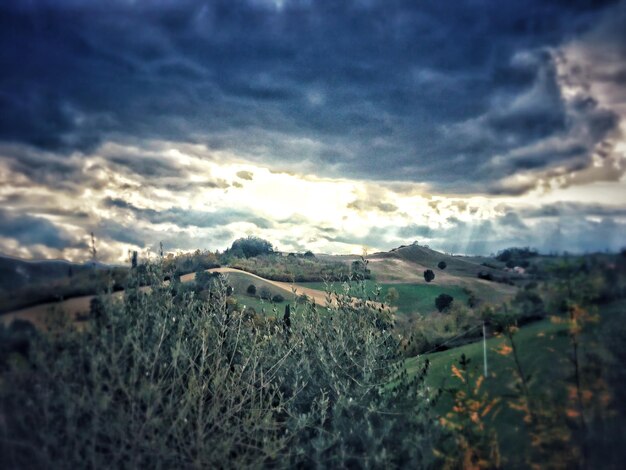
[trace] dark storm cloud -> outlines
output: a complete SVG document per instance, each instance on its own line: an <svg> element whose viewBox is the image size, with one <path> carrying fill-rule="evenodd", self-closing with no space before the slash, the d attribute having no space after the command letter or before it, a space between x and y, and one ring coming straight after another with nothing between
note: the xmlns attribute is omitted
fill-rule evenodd
<svg viewBox="0 0 626 470"><path fill-rule="evenodd" d="M88 174L83 171L83 163L78 159L61 156L53 152L31 148L21 145L7 145L0 148L0 158L14 174L26 177L29 181L26 186L42 186L71 193L81 191L86 187L98 187L99 183ZM15 186L21 184L15 181L9 181L10 185Z"/></svg>
<svg viewBox="0 0 626 470"><path fill-rule="evenodd" d="M130 244L143 249L148 249L155 253L160 249L160 243L162 243L166 251L206 249L215 249L226 244L234 238L234 233L226 228L218 227L208 233L194 234L184 231L172 233L154 229L150 226L139 226L135 224L123 224L108 220L96 226L94 230L97 237L105 240ZM120 252L113 252L114 257Z"/></svg>
<svg viewBox="0 0 626 470"><path fill-rule="evenodd" d="M220 227L231 223L240 222L248 222L253 224L260 228L265 229L273 227L273 222L269 220L249 212L234 209L232 210L219 210L211 212L174 208L158 211L153 209L143 208L139 208L123 200L114 198L108 198L103 201L104 207L111 207L128 210L134 214L138 219L146 221L152 224L169 223L185 228L192 226L202 228Z"/></svg>
<svg viewBox="0 0 626 470"><path fill-rule="evenodd" d="M626 217L626 207L602 204L566 202L559 202L557 203L549 204L536 208L532 208L521 210L520 213L526 219L541 218L576 217L578 218L591 216L612 218L617 217Z"/></svg>
<svg viewBox="0 0 626 470"><path fill-rule="evenodd" d="M434 236L435 230L427 226L419 225L415 224L411 224L406 226L398 228L398 234L401 238L405 239L410 240L423 237L430 238Z"/></svg>
<svg viewBox="0 0 626 470"><path fill-rule="evenodd" d="M43 245L52 248L62 249L72 246L78 247L82 245L74 240L61 228L44 218L21 214L5 210L0 208L0 236L17 240L21 245Z"/></svg>
<svg viewBox="0 0 626 470"><path fill-rule="evenodd" d="M285 1L281 8L269 0L162 1L156 2L36 1L3 3L0 10L0 140L23 143L60 154L74 150L91 151L104 141L154 138L206 144L210 149L228 149L245 157L271 163L305 160L327 174L360 178L426 181L454 190L493 190L491 182L521 170L538 170L572 160L586 166L593 146L616 128L618 118L592 101L575 110L560 95L553 56L546 51L590 29L605 17L614 2L569 1L477 2L351 1ZM145 160L118 160L147 176L175 172L179 169ZM584 127L584 135L559 153L554 147L527 148L543 139L566 136ZM624 80L617 71L606 80Z"/></svg>
<svg viewBox="0 0 626 470"><path fill-rule="evenodd" d="M142 157L135 155L117 155L108 157L108 161L131 172L147 178L179 177L185 174L181 167L168 160L154 157Z"/></svg>

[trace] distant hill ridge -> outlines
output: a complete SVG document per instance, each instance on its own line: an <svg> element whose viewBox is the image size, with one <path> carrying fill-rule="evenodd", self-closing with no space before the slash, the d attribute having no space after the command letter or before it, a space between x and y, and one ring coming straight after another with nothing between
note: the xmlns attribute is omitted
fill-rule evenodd
<svg viewBox="0 0 626 470"><path fill-rule="evenodd" d="M465 256L453 256L431 249L428 247L413 244L411 245L398 247L386 252L378 252L368 256L369 259L398 259L425 267L431 269L436 269L439 262L443 261L447 264L445 271L452 275L476 277L479 272L494 274L498 273L501 274L500 270L481 264L482 258L476 258Z"/></svg>
<svg viewBox="0 0 626 470"><path fill-rule="evenodd" d="M96 268L97 269L107 269L112 266L103 263L90 261L83 263L75 263L62 259L24 259L7 255L0 254L0 289L5 290L20 288L29 284L35 284L61 278L68 277L69 273L73 275Z"/></svg>

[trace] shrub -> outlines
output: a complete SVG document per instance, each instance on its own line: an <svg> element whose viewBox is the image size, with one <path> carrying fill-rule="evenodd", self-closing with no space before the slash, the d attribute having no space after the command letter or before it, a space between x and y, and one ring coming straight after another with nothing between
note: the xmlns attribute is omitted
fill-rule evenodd
<svg viewBox="0 0 626 470"><path fill-rule="evenodd" d="M399 294L396 288L392 287L388 289L386 297L386 301L391 305L395 304L399 299Z"/></svg>
<svg viewBox="0 0 626 470"><path fill-rule="evenodd" d="M368 279L371 277L371 273L368 267L368 260L361 258L360 260L356 260L352 262L351 267L351 274L354 279L359 280Z"/></svg>
<svg viewBox="0 0 626 470"><path fill-rule="evenodd" d="M90 309L89 313L92 319L97 319L101 318L104 314L104 306L100 297L95 297L90 300Z"/></svg>
<svg viewBox="0 0 626 470"><path fill-rule="evenodd" d="M234 241L230 249L226 253L235 256L241 256L248 258L259 256L259 255L270 254L274 252L273 246L270 242L258 237L249 236L246 238L240 238Z"/></svg>
<svg viewBox="0 0 626 470"><path fill-rule="evenodd" d="M281 294L277 294L272 297L272 302L277 303L282 303L285 299Z"/></svg>
<svg viewBox="0 0 626 470"><path fill-rule="evenodd" d="M424 271L423 275L426 282L430 282L435 279L435 275L433 271L430 269L428 269Z"/></svg>
<svg viewBox="0 0 626 470"><path fill-rule="evenodd" d="M256 287L254 284L250 284L247 288L246 291L249 295L254 296L256 295Z"/></svg>
<svg viewBox="0 0 626 470"><path fill-rule="evenodd" d="M443 260L438 263L438 268L442 270L443 270L447 267L447 263Z"/></svg>
<svg viewBox="0 0 626 470"><path fill-rule="evenodd" d="M208 287L210 282L211 282L212 274L205 270L200 271L196 272L194 278L196 286L198 290L203 290Z"/></svg>
<svg viewBox="0 0 626 470"><path fill-rule="evenodd" d="M512 301L512 306L516 309L519 316L520 324L521 325L530 321L541 319L546 316L545 306L543 300L536 290L530 289L525 290L519 290Z"/></svg>
<svg viewBox="0 0 626 470"><path fill-rule="evenodd" d="M464 287L463 291L467 296L467 306L471 308L474 308L478 306L479 302L479 300L475 293L475 292L468 288Z"/></svg>
<svg viewBox="0 0 626 470"><path fill-rule="evenodd" d="M30 347L31 343L37 334L37 332L33 324L26 320L16 319L6 328L4 324L0 324L0 372L6 369L13 354L19 354L26 358L29 356Z"/></svg>
<svg viewBox="0 0 626 470"><path fill-rule="evenodd" d="M452 303L454 299L453 297L448 294L442 293L435 300L435 304L439 312L441 312L449 308Z"/></svg>
<svg viewBox="0 0 626 470"><path fill-rule="evenodd" d="M393 467L422 468L434 466L432 453L439 430L431 411L429 392L422 383L429 366L424 362L417 376L409 378L400 361L397 336L386 325L388 312L341 300L322 312L305 303L290 317L288 330L273 318L267 320L228 309L224 281L218 277L209 302L200 301L193 293L179 293L170 285L164 285L158 268L147 266L150 290L138 290L139 282L131 280L124 298L102 297L103 316L90 322L82 333L69 328L52 335L41 335L33 338L27 366L3 374L0 400L3 434L12 438L0 440L0 453L7 468L84 467L86 462L97 468L220 468Z"/></svg>
<svg viewBox="0 0 626 470"><path fill-rule="evenodd" d="M350 279L351 275L350 267L345 263L333 261L328 261L317 258L310 258L291 256L280 256L266 255L252 258L243 258L231 259L230 266L273 280L287 282L295 282L336 281L344 281ZM365 277L369 277L369 273L364 273Z"/></svg>
<svg viewBox="0 0 626 470"><path fill-rule="evenodd" d="M297 304L301 305L305 305L310 304L312 303L312 299L311 299L305 294L300 294L302 295L298 296L296 300Z"/></svg>
<svg viewBox="0 0 626 470"><path fill-rule="evenodd" d="M497 254L496 259L502 262L508 262L509 260L526 259L538 256L538 252L535 250L528 247L521 248L513 247L501 251Z"/></svg>
<svg viewBox="0 0 626 470"><path fill-rule="evenodd" d="M262 299L266 300L270 300L272 297L271 291L266 287L262 287L259 292L259 297Z"/></svg>

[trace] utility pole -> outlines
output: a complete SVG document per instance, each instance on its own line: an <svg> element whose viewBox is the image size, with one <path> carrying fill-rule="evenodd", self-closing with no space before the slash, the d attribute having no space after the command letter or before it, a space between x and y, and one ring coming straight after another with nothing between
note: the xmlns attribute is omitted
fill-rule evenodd
<svg viewBox="0 0 626 470"><path fill-rule="evenodd" d="M486 330L485 323L483 320L482 332L483 330L483 345L484 365L484 375L486 379L488 375L488 373L487 354L486 335Z"/></svg>

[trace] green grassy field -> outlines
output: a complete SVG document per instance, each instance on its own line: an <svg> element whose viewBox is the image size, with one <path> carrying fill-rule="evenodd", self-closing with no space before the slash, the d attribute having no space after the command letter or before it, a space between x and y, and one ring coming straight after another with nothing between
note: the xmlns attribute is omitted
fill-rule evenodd
<svg viewBox="0 0 626 470"><path fill-rule="evenodd" d="M278 312L280 313L284 310L284 306L287 302L276 303L276 304L271 301L262 299L245 294L235 294L234 296L237 301L238 305L243 306L250 307L254 309L257 313L264 313L267 315L273 314L273 307L276 306Z"/></svg>
<svg viewBox="0 0 626 470"><path fill-rule="evenodd" d="M260 279L252 278L246 274L242 273L228 273L227 277L229 285L233 287L233 294L239 305L244 305L252 308L258 313L272 314L272 307L276 305L278 311L282 312L287 301L293 300L293 294L277 287ZM279 294L285 298L285 301L276 304L270 300L263 300L259 298L259 294L262 288L267 289L272 296ZM255 285L257 292L256 296L252 296L247 293L247 289L250 284Z"/></svg>
<svg viewBox="0 0 626 470"><path fill-rule="evenodd" d="M382 300L384 299L390 288L394 288L398 291L399 299L391 305L398 308L398 312L404 314L410 314L418 312L424 314L431 313L436 311L435 301L436 297L442 293L448 294L455 298L454 302L459 302L466 306L467 300L467 295L461 287L452 285L448 286L441 286L429 284L411 284L407 283L397 284L377 284L373 281L368 280L363 282L367 295L371 295L375 290L378 285L381 289ZM324 282L317 282L313 283L298 283L302 286L325 291L327 287ZM341 283L335 283L330 285L331 291L342 291L343 288ZM353 283L355 289L357 289L356 283Z"/></svg>
<svg viewBox="0 0 626 470"><path fill-rule="evenodd" d="M270 283L258 278L254 278L244 273L231 272L226 275L229 285L233 287L234 293L237 295L243 295L247 296L247 287L252 284L256 287L257 297L262 289L267 289L272 296L279 294L283 296L286 299L291 299L294 294L285 289L280 288Z"/></svg>
<svg viewBox="0 0 626 470"><path fill-rule="evenodd" d="M572 375L573 371L570 360L571 346L566 325L560 324L553 324L548 319L520 328L514 338L520 359L525 374L530 374L529 389L532 396L549 393L558 399L566 396L566 379ZM520 434L529 432L519 412L506 406L506 397L514 393L514 385L516 381L515 364L512 354L503 355L496 352L507 340L494 337L487 340L488 376L483 385L483 390L488 390L490 397L505 397L493 422L502 452L513 466L523 465L522 456L531 449L526 447L531 440L525 437L520 439ZM458 362L463 353L470 361L469 368L477 374L483 374L483 342L474 343L444 351L407 359L404 364L409 375L416 375L427 356L431 364L426 380L428 385L436 389L445 389L451 387L459 387L460 381L454 377L451 371L452 364L459 366ZM607 352L600 346L603 336L626 318L626 302L617 302L603 307L600 312L601 320L599 324L589 325L588 331L582 336L580 356L584 362L587 353L595 353L601 357ZM438 414L444 415L452 407L452 399L445 391L437 405Z"/></svg>

